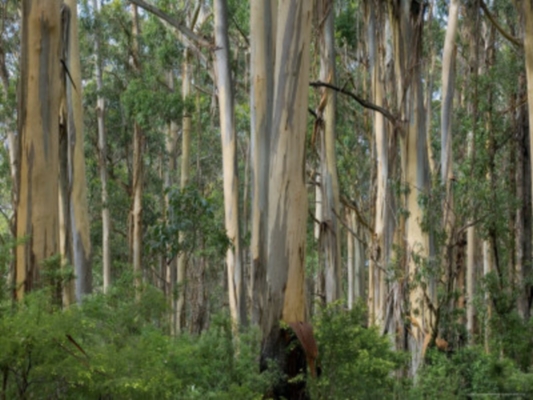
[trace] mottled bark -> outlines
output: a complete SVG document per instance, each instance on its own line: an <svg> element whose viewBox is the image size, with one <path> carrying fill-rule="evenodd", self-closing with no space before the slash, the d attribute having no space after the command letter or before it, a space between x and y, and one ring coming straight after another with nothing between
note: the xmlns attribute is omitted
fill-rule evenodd
<svg viewBox="0 0 533 400"><path fill-rule="evenodd" d="M306 129L307 125L310 48L313 1L304 2L291 0L279 3L277 22L277 34L275 64L273 108L268 201L267 253L267 291L261 323L263 342L261 357L263 368L269 359L277 361L283 371L288 371L288 358L296 362L302 357L287 355L286 349L288 344L280 327L280 320L290 323L297 323L306 320L305 299L305 254L307 215L307 191L304 179ZM293 394L297 383L285 381L276 387L277 396Z"/></svg>
<svg viewBox="0 0 533 400"><path fill-rule="evenodd" d="M103 277L103 287L104 293L108 292L111 282L111 262L110 235L111 223L108 201L108 184L107 161L107 140L105 124L105 100L101 93L103 89L103 71L101 55L101 35L99 27L100 9L101 3L97 0L92 0L93 9L95 14L94 18L97 22L94 35L94 45L95 65L96 83L98 92L96 112L97 116L98 138L98 146L99 174L101 182L101 193L102 209L101 213L102 223L102 255Z"/></svg>
<svg viewBox="0 0 533 400"><path fill-rule="evenodd" d="M325 280L325 295L327 304L333 302L341 298L341 272L340 237L338 217L340 211L339 202L339 192L335 149L336 127L336 94L332 89L322 88L323 110L319 105L319 112L324 122L320 126L320 166L322 201L322 207L320 240L323 249ZM332 0L317 0L317 15L322 23L320 29L320 81L336 84L334 12Z"/></svg>
<svg viewBox="0 0 533 400"><path fill-rule="evenodd" d="M468 79L464 82L473 82L473 92L467 103L467 111L472 121L472 130L469 132L468 155L471 165L474 165L476 152L475 143L475 135L478 118L478 98L477 87L479 67L479 35L480 19L478 1L475 1L466 7L465 17L472 22L466 26L466 34L470 43L468 55ZM467 306L466 315L467 319L466 323L470 343L474 342L476 325L475 316L474 298L476 287L476 270L477 266L476 259L476 250L477 246L476 229L471 219L467 230L466 281L466 302ZM473 179L473 167L470 172L471 179Z"/></svg>
<svg viewBox="0 0 533 400"><path fill-rule="evenodd" d="M142 205L143 183L143 168L144 136L141 126L137 122L133 122L133 154L132 167L133 171L132 184L132 202L131 211L132 225L131 254L134 276L135 274L134 283L136 288L139 289L142 283ZM132 49L133 67L136 72L140 72L139 45L138 41L139 31L138 11L136 5L131 5L132 21L132 43L133 47Z"/></svg>
<svg viewBox="0 0 533 400"><path fill-rule="evenodd" d="M68 203L69 235L71 239L70 262L74 269L75 279L74 291L76 301L80 302L83 296L90 293L92 289L91 251L89 213L87 199L87 188L85 168L83 116L82 99L82 86L78 31L77 0L66 0L64 5L62 14L64 35L62 46L64 50L64 62L66 70L63 76L65 92L65 107L67 143L67 169Z"/></svg>
<svg viewBox="0 0 533 400"><path fill-rule="evenodd" d="M374 111L374 134L376 158L376 196L374 220L374 229L370 251L368 289L369 322L385 329L385 313L387 293L386 272L390 258L392 239L391 235L393 222L391 210L389 180L389 129L383 114ZM370 67L371 71L371 87L374 103L380 107L384 107L385 77L385 48L386 38L384 30L385 22L380 14L383 10L383 5L375 4L369 4L367 11Z"/></svg>
<svg viewBox="0 0 533 400"><path fill-rule="evenodd" d="M227 0L214 0L215 28L215 71L219 102L221 135L223 154L224 196L225 222L226 232L231 244L226 253L226 261L228 277L230 311L234 325L240 326L246 323L246 307L240 233L239 226L239 202L238 175L236 154L237 148L235 125L233 87L230 68L230 55L228 31Z"/></svg>
<svg viewBox="0 0 533 400"><path fill-rule="evenodd" d="M177 332L181 331L185 328L186 294L186 290L185 283L187 271L187 254L182 250L178 256L177 265L177 277L178 295L176 309L176 328ZM182 141L181 164L180 189L184 190L189 183L190 167L191 134L192 126L192 117L190 111L185 109L183 114L182 123ZM190 100L191 90L191 80L192 74L191 67L191 58L188 50L184 51L184 60L182 66L182 97L185 104ZM184 240L183 234L180 234L179 240L181 244Z"/></svg>
<svg viewBox="0 0 533 400"><path fill-rule="evenodd" d="M277 1L273 0L257 0L251 2L250 23L251 66L251 136L252 178L252 213L251 246L252 265L251 280L252 306L252 323L259 324L264 305L264 298L266 291L266 257L267 251L266 228L267 220L268 178L270 151L271 120L273 103L274 85L275 24Z"/></svg>
<svg viewBox="0 0 533 400"><path fill-rule="evenodd" d="M421 66L423 21L423 9L417 1L409 0L402 0L398 2L390 2L390 16L394 53L394 71L396 82L395 92L397 97L396 101L400 108L401 118L406 121L405 130L400 140L400 162L402 182L407 192L402 197L403 208L408 211L403 222L404 234L401 239L406 258L405 262L406 272L409 278L408 317L411 322L408 339L408 346L412 356L410 373L415 376L423 359L427 335L434 335L434 320L427 303L425 284L431 287L430 276L418 273L429 256L429 234L423 231L421 224L424 216L424 212L418 200L420 196L427 195L429 180L429 172L422 84Z"/></svg>
<svg viewBox="0 0 533 400"><path fill-rule="evenodd" d="M27 292L39 286L40 272L44 260L59 253L58 175L59 171L58 156L59 130L60 64L60 1L24 0L22 4L22 34L20 70L19 130L20 134L20 173L16 233L18 239L28 239L16 248L16 294L19 299Z"/></svg>
<svg viewBox="0 0 533 400"><path fill-rule="evenodd" d="M169 191L175 183L174 179L177 169L177 145L179 133L178 132L178 124L174 121L169 121L167 128L166 143L167 167L164 173L164 183L166 191L165 198L165 216L167 220L172 220L174 212L170 205L170 195ZM177 334L177 302L174 296L177 280L177 258L173 257L165 260L165 292L172 310L170 319L171 321L171 334ZM174 75L171 70L167 72L167 85L171 91L175 91Z"/></svg>
<svg viewBox="0 0 533 400"><path fill-rule="evenodd" d="M522 0L523 6L523 13L525 21L524 46L525 53L527 84L528 112L529 116L529 140L530 149L533 149L533 2L530 0ZM532 301L532 292L528 293L529 301L528 312L529 314ZM533 176L533 163L531 163L531 171L530 176ZM533 185L533 180L532 178L531 183ZM532 194L533 192L533 187L532 185Z"/></svg>

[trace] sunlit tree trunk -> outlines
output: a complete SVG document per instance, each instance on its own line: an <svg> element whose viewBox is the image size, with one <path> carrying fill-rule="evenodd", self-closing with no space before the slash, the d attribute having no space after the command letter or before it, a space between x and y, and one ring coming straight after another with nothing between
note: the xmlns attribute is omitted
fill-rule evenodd
<svg viewBox="0 0 533 400"><path fill-rule="evenodd" d="M452 176L452 133L451 129L455 79L455 62L456 50L455 41L457 29L458 13L459 7L458 0L451 0L449 7L448 20L444 45L442 65L442 91L441 114L441 141L442 145L441 152L441 180L446 187L447 191L447 199L446 203L450 205L450 179ZM445 211L445 226L449 225L447 218L452 211Z"/></svg>
<svg viewBox="0 0 533 400"><path fill-rule="evenodd" d="M82 84L78 33L77 0L66 0L62 11L63 23L63 43L65 68L68 69L63 76L65 92L65 107L64 111L67 139L67 153L61 156L67 158L67 167L68 207L67 211L69 224L66 228L69 232L70 257L69 261L74 268L75 280L74 291L76 301L80 302L83 296L90 293L92 288L91 252L89 214L87 199L87 188L85 166L83 113L82 102Z"/></svg>
<svg viewBox="0 0 533 400"><path fill-rule="evenodd" d="M133 128L133 154L132 167L133 171L132 188L132 226L132 257L133 271L135 275L135 287L140 288L142 281L142 204L143 182L143 158L144 136L142 129L138 123L134 121ZM140 72L139 45L138 41L139 31L138 11L136 5L131 5L132 21L132 30L133 46L132 50L133 60L133 66L136 72Z"/></svg>
<svg viewBox="0 0 533 400"><path fill-rule="evenodd" d="M191 132L192 124L192 117L189 110L185 108L182 121L182 142L181 165L180 190L184 190L189 183L190 167ZM183 331L185 325L185 306L186 292L185 283L187 268L187 252L181 251L178 257L177 268L177 275L178 295L176 309L176 314L177 332ZM188 50L185 50L182 71L182 97L185 103L190 100L191 92L191 76L192 76L190 55ZM180 234L179 240L181 244L184 239L183 234Z"/></svg>
<svg viewBox="0 0 533 400"><path fill-rule="evenodd" d="M172 220L173 210L170 204L170 195L169 191L175 183L175 176L177 172L177 144L179 137L178 126L175 121L169 121L167 126L166 145L166 152L168 159L167 167L164 173L164 182L166 191L165 198L165 208L167 220ZM177 302L174 296L177 280L177 273L178 265L176 257L166 261L165 264L166 269L165 274L165 291L172 310L171 315L171 334L177 334ZM171 91L175 91L174 74L170 69L167 73L167 85Z"/></svg>
<svg viewBox="0 0 533 400"><path fill-rule="evenodd" d="M226 258L229 292L229 301L232 320L236 327L246 323L246 310L240 235L239 228L239 194L237 161L236 157L237 147L235 128L233 86L230 68L230 57L228 33L227 4L226 0L214 0L215 26L215 70L218 93L223 159L225 223L227 235L232 245L227 249Z"/></svg>
<svg viewBox="0 0 533 400"><path fill-rule="evenodd" d="M475 271L476 238L474 225L467 228L467 244L466 267L466 326L469 337L469 341L472 345L474 341L475 308L474 306L475 284L475 280L476 276ZM473 134L470 134L468 148L468 156L472 161L474 142Z"/></svg>
<svg viewBox="0 0 533 400"><path fill-rule="evenodd" d="M368 287L368 302L370 323L378 325L383 329L385 322L385 306L387 293L386 276L385 271L388 267L392 242L392 218L388 184L389 180L389 146L388 127L382 114L374 111L374 130L376 161L376 197L374 221L374 232L372 238L372 244L370 252ZM371 75L371 85L374 103L380 107L384 106L384 65L385 61L384 46L385 41L384 22L381 14L384 10L384 6L376 3L369 3L367 10L368 30L368 40Z"/></svg>
<svg viewBox="0 0 533 400"><path fill-rule="evenodd" d="M60 69L60 1L24 0L22 4L22 39L21 43L19 120L20 144L20 166L19 195L16 214L16 230L17 238L27 240L16 248L16 293L18 298L39 285L40 273L43 261L59 252L58 234L59 224L58 199L58 175L59 171L58 156L59 129Z"/></svg>
<svg viewBox="0 0 533 400"><path fill-rule="evenodd" d="M322 178L320 173L314 173L314 189L315 197L314 202L315 208L314 212L315 220L313 225L314 227L314 237L318 245L318 267L314 277L313 288L314 289L312 293L313 297L312 302L316 300L318 304L324 305L326 300L325 291L325 272L323 267L324 261L324 251L322 241L322 229L324 228L323 213L324 199L323 201ZM323 133L323 128L319 127L319 140L321 140Z"/></svg>
<svg viewBox="0 0 533 400"><path fill-rule="evenodd" d="M354 246L355 242L352 232L347 229L346 238L346 248L347 270L348 287L347 296L347 303L348 309L352 310L354 301L356 288L354 284L355 280L355 250ZM351 222L351 215L352 213L349 209L346 213L347 226L353 229Z"/></svg>
<svg viewBox="0 0 533 400"><path fill-rule="evenodd" d="M92 0L94 16L96 23L94 38L95 69L97 90L98 92L96 113L97 113L99 164L99 174L101 182L102 220L102 255L103 277L103 287L104 293L108 292L111 282L111 265L110 234L111 224L108 201L108 184L107 161L107 141L105 123L105 100L101 93L103 89L103 72L101 52L100 13L100 2L97 0Z"/></svg>
<svg viewBox="0 0 533 400"><path fill-rule="evenodd" d="M407 121L400 143L400 148L402 183L405 187L405 193L402 197L403 207L409 213L405 220L404 247L406 258L406 272L409 278L409 307L408 316L411 323L408 339L408 346L411 353L411 374L415 376L423 359L427 335L432 335L433 321L426 299L427 293L424 283L428 283L430 277L417 273L429 256L429 234L423 231L421 224L424 216L424 212L418 200L421 195L426 195L429 183L429 171L426 138L425 117L422 86L421 61L423 14L423 7L418 1L402 0L398 3L390 2L391 27L393 36L395 78L397 82L396 90L397 102L400 107L402 119Z"/></svg>
<svg viewBox="0 0 533 400"><path fill-rule="evenodd" d="M458 254L460 250L456 244L458 240L455 225L455 218L453 190L453 165L452 146L453 141L452 132L452 115L455 87L455 77L456 39L459 5L457 0L452 0L449 6L446 32L444 44L442 66L441 135L441 154L440 177L445 193L442 203L442 225L447 238L442 248L442 263L443 267L442 276L444 281L448 283L447 287L456 289L459 297L449 302L450 312L455 309L460 308L464 309L465 291L465 269L463 265L456 263Z"/></svg>
<svg viewBox="0 0 533 400"><path fill-rule="evenodd" d="M336 94L332 89L322 88L323 110L319 108L324 122L320 130L320 170L321 182L320 186L322 194L321 236L320 240L323 247L325 280L325 295L327 304L337 300L341 297L341 271L339 217L339 194L335 148L336 126ZM333 0L317 0L317 15L322 24L320 31L320 79L324 82L335 84L336 77L335 58L335 40Z"/></svg>
<svg viewBox="0 0 533 400"><path fill-rule="evenodd" d="M362 233L357 222L356 212L350 210L346 212L346 225L351 229L347 231L347 267L348 287L347 304L349 309L353 309L353 304L360 299L364 299L365 283L365 255L364 246L362 242Z"/></svg>
<svg viewBox="0 0 533 400"><path fill-rule="evenodd" d="M266 278L266 263L267 245L266 230L268 206L268 174L269 170L271 122L274 88L274 79L273 75L275 48L275 24L277 1L273 0L257 0L250 3L251 83L251 124L252 190L252 213L251 246L252 265L251 282L252 304L252 322L258 324L263 310Z"/></svg>
<svg viewBox="0 0 533 400"><path fill-rule="evenodd" d="M307 191L304 179L306 129L307 125L310 48L312 17L312 1L303 2L291 0L279 3L276 47L273 108L268 201L268 224L267 233L268 247L266 276L268 289L261 324L263 339L261 358L264 367L267 360L276 360L284 371L286 367L285 344L280 326L280 319L290 324L306 320L305 299L305 254L307 214Z"/></svg>
<svg viewBox="0 0 533 400"><path fill-rule="evenodd" d="M493 118L494 102L495 93L493 88L489 87L485 95L485 109L483 113L484 129L486 133L486 139L487 169L486 178L490 191L489 198L492 202L496 202L496 164L497 140L492 118ZM498 286L503 289L500 272L501 270L500 260L497 256L498 249L497 244L496 227L490 219L486 223L488 234L483 240L483 276L486 277L494 271L497 271ZM490 25L483 31L484 53L484 62L482 66L485 71L489 71L495 64L495 40L496 31L494 26ZM486 353L491 352L491 320L493 312L493 300L498 294L490 291L489 288L485 288L485 306L486 312L485 317L484 344Z"/></svg>
<svg viewBox="0 0 533 400"><path fill-rule="evenodd" d="M475 162L475 142L476 128L478 120L478 100L477 85L479 69L479 38L480 18L478 1L474 1L466 7L465 18L472 22L466 26L466 35L470 42L468 57L468 76L467 81L473 82L472 96L468 100L467 107L467 111L472 121L472 129L469 134L468 155L472 166ZM467 330L469 334L469 342L473 343L475 336L475 315L474 298L476 287L476 264L476 250L477 246L476 229L471 219L467 232L467 252L466 279L467 283L466 294L466 300L467 304L466 317ZM470 178L474 179L472 167L470 173Z"/></svg>

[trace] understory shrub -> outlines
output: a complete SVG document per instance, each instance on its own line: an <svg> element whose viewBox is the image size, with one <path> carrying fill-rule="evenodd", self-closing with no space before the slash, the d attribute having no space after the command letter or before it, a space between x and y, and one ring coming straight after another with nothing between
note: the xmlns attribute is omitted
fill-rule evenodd
<svg viewBox="0 0 533 400"><path fill-rule="evenodd" d="M405 355L393 351L389 337L380 335L376 327L365 327L366 319L365 309L362 304L358 304L351 310L346 310L338 303L326 307L321 310L314 322L315 334L319 348L319 364L321 371L321 377L311 384L311 393L313 399L383 399L392 398L396 384L393 372L401 367L407 359Z"/></svg>
<svg viewBox="0 0 533 400"><path fill-rule="evenodd" d="M139 301L126 286L117 286L107 296L95 295L87 297L82 305L62 310L54 306L49 293L45 290L29 294L15 305L5 301L0 306L0 381L5 383L0 388L0 398L17 399L250 399L261 398L269 383L267 374L260 374L257 359L259 352L258 332L252 330L244 332L236 340L232 337L231 324L227 316L214 317L209 331L199 336L181 335L175 338L167 334L165 315L168 315L164 298L156 288L145 288Z"/></svg>

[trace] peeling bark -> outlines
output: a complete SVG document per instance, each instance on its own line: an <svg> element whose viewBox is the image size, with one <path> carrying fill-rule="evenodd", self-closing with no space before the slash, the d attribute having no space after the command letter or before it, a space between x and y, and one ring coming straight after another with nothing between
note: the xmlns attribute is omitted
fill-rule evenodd
<svg viewBox="0 0 533 400"><path fill-rule="evenodd" d="M39 286L40 272L43 261L59 252L58 234L59 224L58 199L58 180L59 166L58 162L60 75L60 2L47 0L23 0L22 5L22 42L19 115L19 131L21 136L19 157L20 165L19 196L17 206L17 222L16 231L18 239L27 238L26 242L16 247L16 295L19 299L27 292Z"/></svg>

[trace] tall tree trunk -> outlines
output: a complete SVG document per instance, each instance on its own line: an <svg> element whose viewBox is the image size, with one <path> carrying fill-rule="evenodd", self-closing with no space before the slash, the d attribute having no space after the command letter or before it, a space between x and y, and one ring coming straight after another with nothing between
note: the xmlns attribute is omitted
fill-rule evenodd
<svg viewBox="0 0 533 400"><path fill-rule="evenodd" d="M516 251L516 264L514 270L514 278L516 287L520 294L517 299L517 308L520 316L526 321L530 319L530 312L529 308L531 285L527 280L531 273L532 247L532 236L531 215L532 211L529 206L531 199L531 172L530 165L531 161L528 136L529 132L527 110L525 106L521 106L517 116L517 131L519 131L516 156L517 160L516 181L517 197L521 203L517 209L516 218L516 238L517 242ZM518 100L523 97L519 91Z"/></svg>
<svg viewBox="0 0 533 400"><path fill-rule="evenodd" d="M168 129L166 137L166 150L168 161L167 167L164 174L164 179L166 192L165 197L165 207L167 220L173 220L173 210L170 205L170 195L169 190L174 184L174 179L177 169L177 154L178 126L174 120L168 123ZM165 291L170 305L171 303L171 332L173 335L178 333L177 326L178 315L177 305L177 301L174 297L175 290L177 282L177 276L178 264L175 256L171 260L166 260L165 265L166 269L165 274ZM171 91L175 91L174 76L172 69L167 72L167 85Z"/></svg>
<svg viewBox="0 0 533 400"><path fill-rule="evenodd" d="M95 14L94 17L96 24L94 36L94 52L96 60L95 70L98 95L96 112L97 114L99 165L99 173L101 182L102 220L102 255L103 277L103 287L104 293L107 293L111 284L111 263L110 234L111 224L108 201L108 184L107 161L107 141L105 125L105 100L101 93L103 90L103 71L101 53L100 13L101 5L98 0L92 0L93 9Z"/></svg>
<svg viewBox="0 0 533 400"><path fill-rule="evenodd" d="M525 23L524 45L526 64L527 88L529 124L530 152L533 147L533 3L529 0L522 0ZM530 308L532 304L533 290L530 289L530 293L528 293L529 302L528 309L528 314L531 312ZM531 162L531 176L533 176L533 162ZM532 194L533 192L533 179L531 180L532 188Z"/></svg>
<svg viewBox="0 0 533 400"><path fill-rule="evenodd" d="M352 309L355 302L364 299L365 283L365 253L363 243L361 239L362 233L357 222L356 212L347 209L346 214L346 225L351 229L347 231L347 263L348 289L347 304L349 309Z"/></svg>
<svg viewBox="0 0 533 400"><path fill-rule="evenodd" d="M451 196L450 189L450 179L452 175L452 129L451 131L453 102L455 85L455 62L456 50L455 41L457 29L458 13L459 7L458 0L451 0L449 7L448 20L444 45L442 65L442 91L441 114L441 141L442 145L441 152L441 182L446 185L447 193L447 199L446 203L450 204L449 197ZM445 210L445 214L453 214L449 212ZM447 224L448 218L445 217L445 223Z"/></svg>
<svg viewBox="0 0 533 400"><path fill-rule="evenodd" d="M177 264L177 275L178 295L176 309L176 331L179 332L185 328L185 307L186 291L185 282L187 271L187 255L185 251L180 251ZM181 170L180 189L183 191L189 183L190 167L191 132L192 122L192 118L189 110L185 108L183 115ZM192 77L189 51L186 49L184 53L184 58L182 72L182 97L185 104L190 100L191 92L191 77ZM183 234L180 234L179 240L182 244L184 240Z"/></svg>
<svg viewBox="0 0 533 400"><path fill-rule="evenodd" d="M347 297L347 306L350 311L353 307L353 303L354 303L356 287L355 286L355 248L354 244L355 240L351 231L347 229L346 234L346 247L347 269L348 288ZM352 218L351 217L353 211L346 209L346 224L349 228L353 230Z"/></svg>
<svg viewBox="0 0 533 400"><path fill-rule="evenodd" d="M474 1L467 5L465 15L466 19L471 21L467 28L467 34L470 44L468 56L468 81L473 82L473 92L467 104L467 111L472 121L472 129L469 134L468 157L472 166L474 165L476 150L475 145L476 129L478 118L478 99L477 86L479 70L479 36L480 18L478 1ZM467 255L466 276L467 286L466 293L467 309L466 313L467 321L467 329L469 336L470 343L473 343L475 336L475 315L474 298L476 287L476 229L471 219L467 232ZM473 166L470 172L470 178L474 179L473 171Z"/></svg>
<svg viewBox="0 0 533 400"><path fill-rule="evenodd" d="M470 344L474 344L475 314L474 298L475 292L475 281L476 277L475 270L476 238L474 225L467 228L467 244L466 267L466 326ZM473 163L473 157L474 137L473 132L471 132L468 145L468 157Z"/></svg>
<svg viewBox="0 0 533 400"><path fill-rule="evenodd" d="M16 214L16 233L18 239L27 238L25 242L16 247L16 295L19 299L27 292L38 286L43 261L52 256L57 255L59 250L58 235L59 231L58 186L59 101L60 97L60 2L47 0L22 0L22 28L19 118L20 146L20 166L19 195Z"/></svg>
<svg viewBox="0 0 533 400"><path fill-rule="evenodd" d="M307 192L304 178L306 129L307 125L308 93L310 58L309 54L312 22L312 1L289 0L279 3L275 64L274 95L272 121L268 202L267 255L267 294L261 322L263 341L261 357L263 367L267 365L267 360L276 360L284 372L288 371L286 347L287 344L280 328L280 320L290 323L298 323L306 320L305 303L305 254L307 215ZM286 381L276 388L276 395L292 398L299 389Z"/></svg>
<svg viewBox="0 0 533 400"><path fill-rule="evenodd" d="M324 99L324 109L319 111L323 117L324 123L320 130L320 167L322 199L321 232L321 241L324 251L325 293L327 303L338 300L341 296L341 267L339 225L338 218L340 210L339 205L339 194L335 148L336 104L336 94L332 89L322 88L322 99ZM318 0L317 7L317 13L322 23L320 37L320 80L335 84L336 77L335 58L335 40L333 0Z"/></svg>
<svg viewBox="0 0 533 400"><path fill-rule="evenodd" d="M376 160L376 199L374 221L374 232L372 238L372 245L370 253L368 287L368 294L369 320L370 324L375 324L383 329L385 328L385 312L387 292L386 277L386 271L389 262L392 242L391 234L393 221L391 212L389 181L389 148L388 127L382 114L374 111L374 129ZM382 15L385 6L371 2L367 8L368 33L369 41L369 55L371 62L371 85L374 103L380 107L384 107L384 85L385 63L384 44L386 40L384 30L384 21Z"/></svg>
<svg viewBox="0 0 533 400"><path fill-rule="evenodd" d="M133 171L132 188L132 223L133 227L132 232L132 258L135 288L139 289L142 283L142 205L143 183L143 159L144 137L142 129L138 123L134 121L133 130L133 154L132 167ZM134 71L139 72L141 70L138 38L139 32L138 11L136 5L131 5L132 21L132 30L133 46L132 50Z"/></svg>
<svg viewBox="0 0 533 400"><path fill-rule="evenodd" d="M68 202L69 226L67 226L71 240L70 261L74 268L75 278L75 300L80 302L83 296L90 293L92 288L91 252L89 214L87 199L87 188L85 166L81 71L78 34L77 0L66 0L62 12L64 36L62 46L65 52L64 57L66 72L63 77L65 83L66 97L66 110L68 176Z"/></svg>
<svg viewBox="0 0 533 400"><path fill-rule="evenodd" d="M239 228L239 194L237 160L236 156L237 150L234 116L234 102L232 80L230 68L230 57L228 33L227 0L214 0L215 26L215 66L220 114L220 121L223 156L224 194L225 222L226 232L231 244L226 253L229 293L229 300L231 315L235 327L240 326L246 323L246 310L240 235Z"/></svg>
<svg viewBox="0 0 533 400"><path fill-rule="evenodd" d="M444 187L445 193L442 203L442 226L446 235L446 241L442 249L442 263L443 267L442 276L449 289L455 288L459 295L457 299L453 295L451 289L447 295L454 300L448 302L450 308L448 311L451 315L455 309L464 309L465 279L465 270L464 265L457 263L460 249L456 244L458 240L455 224L455 218L453 190L453 174L452 165L453 161L452 150L453 139L452 134L452 115L455 87L455 69L456 47L455 43L459 8L458 0L452 0L449 6L447 25L443 51L442 72L441 130L441 183ZM435 298L432 294L431 298Z"/></svg>
<svg viewBox="0 0 533 400"><path fill-rule="evenodd" d="M397 104L400 106L402 120L408 121L400 142L402 181L406 189L403 199L404 208L409 212L405 222L404 250L406 257L406 266L409 279L409 310L408 315L411 325L408 344L412 357L411 374L415 376L423 358L428 335L433 335L433 317L426 300L427 293L423 283L431 284L426 277L417 272L422 266L419 260L427 260L429 255L429 235L421 228L424 213L419 201L419 196L427 194L429 182L428 164L421 70L421 59L423 23L423 7L417 0L402 0L398 3L390 2L391 23L393 38Z"/></svg>
<svg viewBox="0 0 533 400"><path fill-rule="evenodd" d="M250 3L251 81L251 108L252 186L252 222L251 245L252 265L251 282L252 304L252 322L258 325L264 307L266 288L266 268L267 242L266 233L268 205L268 181L270 150L271 121L273 103L274 87L275 34L276 30L275 23L277 8L277 0L257 0Z"/></svg>

